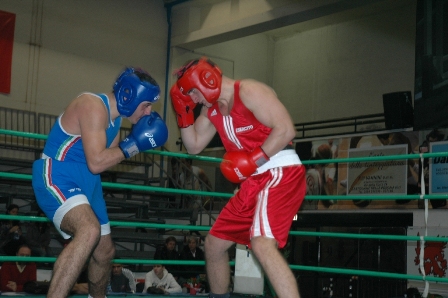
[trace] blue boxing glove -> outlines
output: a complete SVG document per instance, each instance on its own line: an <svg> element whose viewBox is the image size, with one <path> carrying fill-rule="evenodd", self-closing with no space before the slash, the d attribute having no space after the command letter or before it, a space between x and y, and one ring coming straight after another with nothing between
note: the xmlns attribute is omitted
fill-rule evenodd
<svg viewBox="0 0 448 298"><path fill-rule="evenodd" d="M118 145L127 159L137 154L142 151L153 149L161 146L167 141L168 135L168 130L166 124L157 112L151 112L151 114L143 117L133 126L130 134L123 140Z"/></svg>

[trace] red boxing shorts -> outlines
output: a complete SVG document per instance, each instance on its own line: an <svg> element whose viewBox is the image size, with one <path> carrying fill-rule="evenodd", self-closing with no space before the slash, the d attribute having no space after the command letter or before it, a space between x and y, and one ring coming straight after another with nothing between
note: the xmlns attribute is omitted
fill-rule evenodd
<svg viewBox="0 0 448 298"><path fill-rule="evenodd" d="M263 236L277 240L279 249L286 245L293 218L297 213L303 201L306 191L305 175L306 171L304 165L273 168L261 174L250 177L241 184L241 188L228 202L219 215L209 233L216 237L241 244L250 246L250 241L252 237Z"/></svg>

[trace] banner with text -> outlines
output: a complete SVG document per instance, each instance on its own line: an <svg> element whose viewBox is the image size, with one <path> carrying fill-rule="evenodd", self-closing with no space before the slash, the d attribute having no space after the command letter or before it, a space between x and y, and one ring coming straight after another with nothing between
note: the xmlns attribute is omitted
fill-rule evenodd
<svg viewBox="0 0 448 298"><path fill-rule="evenodd" d="M436 157L431 160L429 164L429 173L430 171L429 180L429 194L439 194L448 193L448 159L447 155L442 157ZM430 143L430 153L444 152L448 152L448 144L447 140L442 142Z"/></svg>
<svg viewBox="0 0 448 298"><path fill-rule="evenodd" d="M353 162L348 165L347 191L347 195L365 195L382 194L386 195L397 194L407 194L407 160L387 160L383 161L363 161ZM349 158L382 156L397 155L403 155L407 154L407 145L393 145L389 146L350 149L348 153Z"/></svg>

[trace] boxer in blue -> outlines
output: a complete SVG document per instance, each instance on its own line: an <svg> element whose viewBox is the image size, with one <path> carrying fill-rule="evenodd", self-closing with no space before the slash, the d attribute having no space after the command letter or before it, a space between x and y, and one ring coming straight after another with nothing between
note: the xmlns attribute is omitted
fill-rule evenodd
<svg viewBox="0 0 448 298"><path fill-rule="evenodd" d="M148 73L139 69L127 68L118 77L113 87L113 92L102 94L83 93L72 101L58 118L50 132L43 151L42 158L34 161L32 183L38 205L45 213L65 239L72 237L72 241L62 251L55 263L51 282L47 297L67 297L81 271L84 264L89 260L88 268L89 284L89 297L105 297L106 287L110 271L110 262L116 253L110 234L110 226L101 185L100 173L128 158L142 151L149 150L162 145L166 142L168 135L166 124L157 113L152 111L152 105L160 98L160 89L157 83ZM119 141L119 131L122 118L127 118L133 125L131 132L124 140Z"/></svg>

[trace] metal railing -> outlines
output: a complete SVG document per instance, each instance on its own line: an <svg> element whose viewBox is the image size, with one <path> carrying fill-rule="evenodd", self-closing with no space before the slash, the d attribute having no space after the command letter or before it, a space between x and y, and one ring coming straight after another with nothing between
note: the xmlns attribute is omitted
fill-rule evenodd
<svg viewBox="0 0 448 298"><path fill-rule="evenodd" d="M363 132L371 132L375 131L386 130L384 114L379 112L378 114L374 114L352 117L338 118L326 120L298 123L294 124L297 132L295 140L314 137L323 137L356 133Z"/></svg>
<svg viewBox="0 0 448 298"><path fill-rule="evenodd" d="M37 133L36 129L37 125L37 114L33 112L24 111L6 108L0 108L0 128L6 129L26 132L33 133ZM20 148L24 151L35 151L38 147L38 140L34 139L20 137L9 135L2 135L0 138L0 143L4 148L13 149Z"/></svg>

